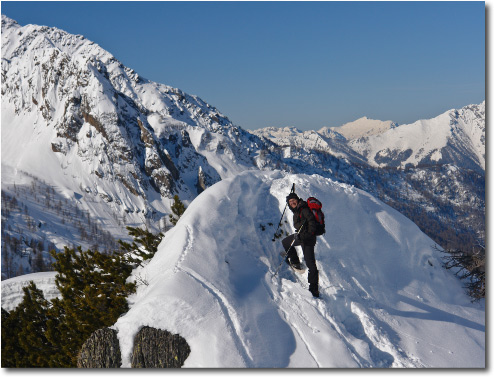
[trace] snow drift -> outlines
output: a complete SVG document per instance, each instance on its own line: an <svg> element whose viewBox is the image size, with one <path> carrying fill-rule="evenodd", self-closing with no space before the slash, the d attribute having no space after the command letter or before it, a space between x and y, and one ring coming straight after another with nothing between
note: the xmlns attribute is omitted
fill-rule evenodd
<svg viewBox="0 0 494 377"><path fill-rule="evenodd" d="M50 300L58 297L61 298L61 294L56 286L55 281L57 272L41 272L24 275L4 280L1 283L1 307L9 312L14 309L22 302L24 294L22 288L28 286L31 281L35 283L37 288L43 292L45 299Z"/></svg>
<svg viewBox="0 0 494 377"><path fill-rule="evenodd" d="M219 182L205 191L194 200L174 229L167 233L155 257L145 266L135 271L134 275L145 281L131 298L131 308L113 327L118 330L124 367L129 367L134 335L145 325L181 334L191 346L191 354L183 367L206 367L227 368L314 367L351 368L360 367L485 367L485 309L483 304L471 304L456 277L441 267L440 253L432 248L433 242L408 219L363 191L319 176L290 175L279 172L250 172ZM313 299L307 288L307 273L295 276L285 265L275 278L272 274L280 262L281 243L272 239L292 183L296 183L296 192L300 197L316 196L323 202L328 232L317 240L316 256L320 277L321 299ZM284 227L291 233L291 215Z"/></svg>

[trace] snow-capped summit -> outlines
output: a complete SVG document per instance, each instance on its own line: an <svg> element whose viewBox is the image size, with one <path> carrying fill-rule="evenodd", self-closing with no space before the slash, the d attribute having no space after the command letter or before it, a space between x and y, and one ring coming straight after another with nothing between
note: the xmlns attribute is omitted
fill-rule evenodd
<svg viewBox="0 0 494 377"><path fill-rule="evenodd" d="M350 122L338 127L330 127L332 128L325 127L318 131L319 133L324 134L328 133L330 130L335 131L344 136L348 140L357 139L363 137L375 135L383 133L390 129L398 127L397 123L390 121L383 121L370 119L364 116L352 122Z"/></svg>
<svg viewBox="0 0 494 377"><path fill-rule="evenodd" d="M2 14L2 164L49 181L61 191L89 196L116 216L164 212L167 207L166 200L177 194L184 200L192 200L200 191L223 178L250 168L256 168L256 157L259 139L234 125L214 107L195 96L189 95L178 89L144 79L131 69L124 66L111 54L83 36L70 34L57 28L33 25L21 26ZM12 183L15 177L5 177L5 183Z"/></svg>

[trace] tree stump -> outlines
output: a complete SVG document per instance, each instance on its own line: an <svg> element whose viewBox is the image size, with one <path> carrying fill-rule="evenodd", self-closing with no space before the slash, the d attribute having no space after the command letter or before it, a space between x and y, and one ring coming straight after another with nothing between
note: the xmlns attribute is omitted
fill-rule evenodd
<svg viewBox="0 0 494 377"><path fill-rule="evenodd" d="M119 368L121 365L121 356L117 331L109 328L104 328L96 331L89 337L83 345L78 356L77 365L78 368Z"/></svg>
<svg viewBox="0 0 494 377"><path fill-rule="evenodd" d="M184 363L190 353L190 347L184 338L177 334L172 334L165 330L161 330L149 327L143 327L136 336L134 342L134 347L131 364L132 368L180 368Z"/></svg>

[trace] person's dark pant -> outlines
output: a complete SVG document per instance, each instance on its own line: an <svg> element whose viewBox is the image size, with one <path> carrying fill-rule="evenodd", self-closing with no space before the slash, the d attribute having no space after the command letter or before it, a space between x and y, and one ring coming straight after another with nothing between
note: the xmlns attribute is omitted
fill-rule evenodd
<svg viewBox="0 0 494 377"><path fill-rule="evenodd" d="M282 240L282 244L284 248L291 263L301 263L295 249L295 246L301 246L303 251L304 259L307 267L309 271L308 274L309 290L318 289L318 272L315 259L314 246L304 244L299 241L294 241L292 248L290 246L294 240L295 234L292 234Z"/></svg>

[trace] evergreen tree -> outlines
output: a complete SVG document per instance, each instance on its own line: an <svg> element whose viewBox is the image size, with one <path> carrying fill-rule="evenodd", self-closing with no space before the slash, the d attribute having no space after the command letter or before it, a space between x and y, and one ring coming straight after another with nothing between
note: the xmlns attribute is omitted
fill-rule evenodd
<svg viewBox="0 0 494 377"><path fill-rule="evenodd" d="M171 207L171 209L174 215L171 214L169 215L170 221L173 225L177 225L176 224L185 211L186 209L185 205L181 202L177 194L174 197L174 202Z"/></svg>
<svg viewBox="0 0 494 377"><path fill-rule="evenodd" d="M32 267L34 272L41 272L46 271L46 265L43 256L43 251L41 250L37 250L39 251L35 252L35 256L33 260Z"/></svg>
<svg viewBox="0 0 494 377"><path fill-rule="evenodd" d="M163 233L154 234L146 229L137 228L128 226L127 229L134 240L131 245L128 243L121 240L118 241L124 254L126 259L135 266L139 266L145 260L151 259L157 251L161 241L164 236Z"/></svg>
<svg viewBox="0 0 494 377"><path fill-rule="evenodd" d="M15 367L19 368L34 367L49 367L49 361L54 352L53 347L45 336L48 318L49 303L44 297L42 291L37 288L32 280L29 285L23 288L24 295L21 303L12 312L8 313L2 309L2 367Z"/></svg>
<svg viewBox="0 0 494 377"><path fill-rule="evenodd" d="M125 262L121 254L108 255L95 251L88 250L83 252L79 246L77 250L67 248L61 253L51 252L55 260L54 266L57 272L56 284L62 296L61 300L53 301L54 307L54 313L58 314L60 321L57 327L51 326L51 339L59 333L61 346L64 354L69 356L71 366L76 367L77 353L84 342L95 330L113 325L116 320L120 315L128 310L127 296L135 291L135 284L126 282L132 270L131 266Z"/></svg>
<svg viewBox="0 0 494 377"><path fill-rule="evenodd" d="M44 298L42 292L32 283L24 289L23 301L12 312L2 311L2 367L76 367L78 353L82 345L93 332L101 328L113 325L120 315L128 310L127 296L135 291L135 284L126 282L132 271L132 266L121 253L116 253L112 255L90 250L83 252L80 247L76 249L66 247L63 252L57 253L53 250L51 254L55 260L53 267L57 271L56 284L62 296L49 302ZM152 236L151 232L133 229L134 246L146 251L150 255L154 254L163 235Z"/></svg>
<svg viewBox="0 0 494 377"><path fill-rule="evenodd" d="M37 288L32 280L29 285L23 288L24 294L23 300L20 305L15 310L18 311L21 325L18 335L19 345L27 352L27 356L25 360L25 364L19 367L49 367L49 360L52 353L52 349L51 345L48 341L45 334L48 317L47 315L50 304L45 298L41 290Z"/></svg>
<svg viewBox="0 0 494 377"><path fill-rule="evenodd" d="M46 337L52 346L53 350L53 353L49 361L50 367L55 368L68 368L73 367L71 350L69 342L62 342L61 340L68 333L67 324L65 321L65 313L63 304L59 298L52 299L52 306L48 312L48 316L46 333Z"/></svg>
<svg viewBox="0 0 494 377"><path fill-rule="evenodd" d="M23 348L19 346L18 338L18 334L20 331L20 325L19 312L14 310L9 312L2 308L1 310L2 314L1 319L1 364L2 368L14 368L20 366L23 360L27 358L27 353Z"/></svg>

